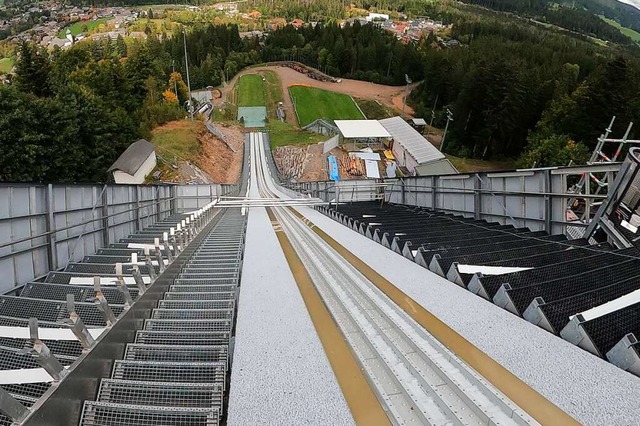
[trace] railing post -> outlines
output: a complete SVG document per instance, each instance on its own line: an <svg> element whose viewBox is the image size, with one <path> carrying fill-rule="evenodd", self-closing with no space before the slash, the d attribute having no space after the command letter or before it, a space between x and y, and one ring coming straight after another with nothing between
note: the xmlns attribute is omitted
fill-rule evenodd
<svg viewBox="0 0 640 426"><path fill-rule="evenodd" d="M406 204L406 194L405 179L403 178L400 180L401 184L401 204Z"/></svg>
<svg viewBox="0 0 640 426"><path fill-rule="evenodd" d="M24 350L33 356L36 360L56 382L62 379L66 373L66 371L62 365L50 351L46 344L40 340L38 330L38 322L36 318L30 318L29 323L30 339L34 348Z"/></svg>
<svg viewBox="0 0 640 426"><path fill-rule="evenodd" d="M172 185L170 188L170 210L172 214L176 214L177 212L177 198L176 200L177 194L177 185Z"/></svg>
<svg viewBox="0 0 640 426"><path fill-rule="evenodd" d="M161 214L160 191L161 187L157 185L155 187L155 191L153 191L154 197L154 202L156 209L156 222L160 222L161 218Z"/></svg>
<svg viewBox="0 0 640 426"><path fill-rule="evenodd" d="M479 174L476 173L474 181L474 217L477 221L481 219L481 200L482 194L480 190L482 189L482 181Z"/></svg>
<svg viewBox="0 0 640 426"><path fill-rule="evenodd" d="M10 418L17 424L20 424L28 415L30 411L23 405L18 401L7 391L0 387L0 411L7 415Z"/></svg>
<svg viewBox="0 0 640 426"><path fill-rule="evenodd" d="M101 218L102 216L102 229L103 243L105 247L108 247L110 242L109 233L109 229L108 206L108 192L105 184L105 188L103 188L102 195Z"/></svg>
<svg viewBox="0 0 640 426"><path fill-rule="evenodd" d="M53 189L53 184L48 184L46 188L46 204L47 208L45 217L47 237L46 239L47 243L47 258L49 270L54 271L57 269L57 260L55 238L55 223L54 212Z"/></svg>
<svg viewBox="0 0 640 426"><path fill-rule="evenodd" d="M67 294L67 312L70 318L66 321L69 325L71 330L81 343L84 351L89 350L94 343L95 342L92 336L84 324L82 320L77 314L75 307L74 294Z"/></svg>
<svg viewBox="0 0 640 426"><path fill-rule="evenodd" d="M125 302L125 308L128 309L133 305L133 300L130 294L127 286L124 279L123 274L123 265L120 263L116 263L116 277L118 289L122 292ZM137 267L137 254L132 252L132 267ZM133 258L136 254L135 259Z"/></svg>
<svg viewBox="0 0 640 426"><path fill-rule="evenodd" d="M134 196L135 194L134 200L136 209L135 210L135 215L136 231L140 231L142 228L141 224L140 211L140 187L136 185L135 187Z"/></svg>
<svg viewBox="0 0 640 426"><path fill-rule="evenodd" d="M97 275L94 279L94 287L95 295L94 302L99 310L102 311L107 327L113 326L116 322L116 318L107 301L101 290L101 279Z"/></svg>
<svg viewBox="0 0 640 426"><path fill-rule="evenodd" d="M432 201L431 199L432 204L432 208L433 210L437 210L437 198L436 185L436 181L437 177L435 176L431 176L431 195Z"/></svg>
<svg viewBox="0 0 640 426"><path fill-rule="evenodd" d="M551 174L551 170L545 170L543 178L544 180L544 193L545 191L544 200L544 230L550 234L552 234L552 216L553 212L552 207L552 200L550 194L552 193ZM564 221L565 219L561 219Z"/></svg>

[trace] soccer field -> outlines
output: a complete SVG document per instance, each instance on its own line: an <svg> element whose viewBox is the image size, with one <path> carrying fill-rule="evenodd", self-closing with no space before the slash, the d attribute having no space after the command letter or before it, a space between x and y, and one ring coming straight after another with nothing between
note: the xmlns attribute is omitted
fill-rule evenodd
<svg viewBox="0 0 640 426"><path fill-rule="evenodd" d="M351 97L347 95L335 92L304 86L290 86L289 91L297 113L299 121L299 125L302 127L320 118L331 121L338 119L362 119L364 118L357 106Z"/></svg>
<svg viewBox="0 0 640 426"><path fill-rule="evenodd" d="M12 58L1 58L0 61L0 74L5 73L9 73L13 67L14 66L14 62Z"/></svg>
<svg viewBox="0 0 640 426"><path fill-rule="evenodd" d="M262 106L266 106L265 99L263 76L253 74L248 74L243 76L238 80L237 87L237 106L242 107Z"/></svg>
<svg viewBox="0 0 640 426"><path fill-rule="evenodd" d="M84 26L86 26L86 31L91 31L96 28L102 24L106 24L112 17L108 17L95 20L83 21L76 22L71 25L60 30L57 37L65 39L66 33L67 28L68 28L73 36L77 36L83 32Z"/></svg>

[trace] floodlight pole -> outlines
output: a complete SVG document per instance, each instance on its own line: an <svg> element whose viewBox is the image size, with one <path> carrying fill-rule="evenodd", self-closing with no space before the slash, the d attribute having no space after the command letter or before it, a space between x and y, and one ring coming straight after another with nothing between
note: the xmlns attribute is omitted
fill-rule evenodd
<svg viewBox="0 0 640 426"><path fill-rule="evenodd" d="M444 143L446 138L448 128L450 121L453 121L453 114L448 108L446 109L447 115L447 121L444 132L442 140L440 146L440 151L443 152Z"/></svg>
<svg viewBox="0 0 640 426"><path fill-rule="evenodd" d="M191 104L192 101L190 82L188 62L187 48L186 43L186 31L183 27L183 39L185 59L186 73L188 89L188 94L189 98L187 102L187 105L191 120L193 120L193 108Z"/></svg>

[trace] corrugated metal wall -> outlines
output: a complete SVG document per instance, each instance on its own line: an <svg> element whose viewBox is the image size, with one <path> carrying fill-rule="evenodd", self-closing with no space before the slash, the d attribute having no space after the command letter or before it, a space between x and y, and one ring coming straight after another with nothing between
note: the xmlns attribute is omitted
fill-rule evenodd
<svg viewBox="0 0 640 426"><path fill-rule="evenodd" d="M205 205L214 198L234 189L232 185L67 185L0 184L0 294L43 275L52 270L64 268L68 262L79 261L103 247L173 213L190 211Z"/></svg>
<svg viewBox="0 0 640 426"><path fill-rule="evenodd" d="M569 193L569 187L578 180L583 173L616 173L620 164L603 164L581 167L567 167L503 172L411 177L402 179L326 181L291 184L290 188L303 191L328 201L346 202L371 200L383 198L390 202L427 207L456 214L523 227L528 227L533 230L545 230L554 234L565 233L567 224L567 202L574 196ZM601 200L605 195L584 197L590 202ZM584 228L587 224L570 224ZM598 207L592 207L593 211Z"/></svg>

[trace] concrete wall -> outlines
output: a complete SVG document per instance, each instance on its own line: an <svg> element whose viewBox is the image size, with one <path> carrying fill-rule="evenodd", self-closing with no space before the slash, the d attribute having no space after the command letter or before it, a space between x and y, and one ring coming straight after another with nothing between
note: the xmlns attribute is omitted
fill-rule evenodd
<svg viewBox="0 0 640 426"><path fill-rule="evenodd" d="M115 183L120 184L143 184L146 178L151 172L155 168L157 161L155 152L153 152L145 161L135 174L133 176L125 172L116 169L113 173Z"/></svg>

